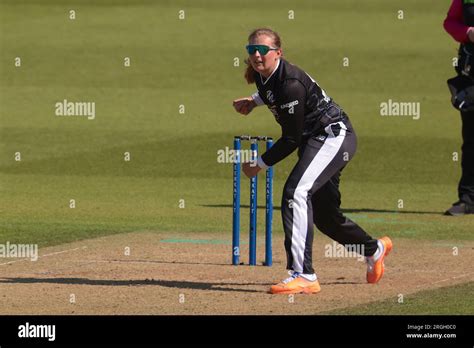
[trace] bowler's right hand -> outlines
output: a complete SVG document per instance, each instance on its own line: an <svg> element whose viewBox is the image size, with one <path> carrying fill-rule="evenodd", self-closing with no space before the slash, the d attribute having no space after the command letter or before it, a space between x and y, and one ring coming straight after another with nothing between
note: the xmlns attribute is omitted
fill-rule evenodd
<svg viewBox="0 0 474 348"><path fill-rule="evenodd" d="M253 109L257 105L253 99L252 97L245 97L247 98L243 98L237 99L233 101L233 105L236 111L244 115L248 115Z"/></svg>

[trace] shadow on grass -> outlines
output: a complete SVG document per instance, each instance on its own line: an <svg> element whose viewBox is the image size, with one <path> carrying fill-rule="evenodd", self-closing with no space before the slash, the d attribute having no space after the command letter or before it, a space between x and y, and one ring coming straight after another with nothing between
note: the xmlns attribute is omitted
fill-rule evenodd
<svg viewBox="0 0 474 348"><path fill-rule="evenodd" d="M101 260L99 261L94 261L92 262L107 263L148 263L165 264L188 265L194 265L217 266L223 266L227 267L231 266L236 267L230 263L223 263L201 262L194 262L172 261L150 260ZM257 263L255 266L250 266L253 267L266 267L265 263L266 262L262 261ZM238 266L245 266L250 267L248 263L241 261ZM274 261L273 264L279 264L282 262ZM168 242L171 243L173 242Z"/></svg>
<svg viewBox="0 0 474 348"><path fill-rule="evenodd" d="M348 281L344 281L326 282L321 282L320 280L320 285L324 286L327 285L350 285L363 284L367 284L364 282L360 282Z"/></svg>
<svg viewBox="0 0 474 348"><path fill-rule="evenodd" d="M94 262L109 263L141 263L162 264L166 264L187 265L197 265L218 266L231 266L230 262L228 263L223 263L201 262L194 262L172 261L150 260L136 260L130 259L132 260L106 260L96 261ZM263 266L261 265L256 265L259 266ZM240 265L244 265L243 263Z"/></svg>
<svg viewBox="0 0 474 348"><path fill-rule="evenodd" d="M236 288L236 286L261 286L270 287L274 283L223 283L197 282L173 280L146 279L126 280L110 280L100 279L78 278L4 278L0 280L0 284L50 284L73 285L106 286L158 286L171 288L214 291L225 292L261 293L266 291L251 289ZM358 282L346 281L337 281L335 282L322 282L321 285L337 285L362 284Z"/></svg>
<svg viewBox="0 0 474 348"><path fill-rule="evenodd" d="M252 285L265 286L269 286L272 284L260 283L221 283L199 282L184 281L162 280L155 279L123 280L108 280L100 279L78 278L4 278L0 280L0 284L39 284L37 283L50 284L77 285L104 286L158 286L170 288L217 291L228 292L262 293L261 290L234 288L234 286L244 286ZM222 287L224 286L233 286L230 288Z"/></svg>

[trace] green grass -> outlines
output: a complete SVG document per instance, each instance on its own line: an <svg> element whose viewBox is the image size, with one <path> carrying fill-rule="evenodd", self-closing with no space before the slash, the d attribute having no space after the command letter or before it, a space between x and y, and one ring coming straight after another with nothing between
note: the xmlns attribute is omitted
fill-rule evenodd
<svg viewBox="0 0 474 348"><path fill-rule="evenodd" d="M233 67L234 56L243 62L246 37L253 27L270 25L282 34L285 56L312 75L349 114L359 137L358 154L342 175L343 208L373 236L388 234L394 237L435 240L473 240L472 217L448 218L440 214L455 200L460 163L452 161L452 153L460 150L460 119L450 104L445 80L454 74L451 61L456 52L456 44L441 28L448 4L426 0L391 3L373 0L307 1L203 1L40 1L0 0L0 190L0 241L36 243L44 246L109 234L140 230L178 232L214 232L221 237L230 238L231 220L231 165L217 163L217 150L232 146L232 136L238 133L264 134L277 137L280 131L271 114L263 107L248 117L237 116L230 102L255 90L242 79L243 66ZM54 117L54 103L64 100L96 102L96 119ZM379 116L379 104L388 100L421 102L421 120ZM275 204L279 206L282 186L295 161L293 155L275 167ZM275 233L282 233L280 217L275 213ZM76 9L76 21L68 20L69 9ZM242 202L248 199L248 186L243 184ZM131 57L131 68L123 67L123 57ZM22 58L22 68L14 67L13 58ZM350 67L342 67L342 57L350 57ZM177 20L180 9L186 10L186 20ZM398 9L405 10L405 20L397 20ZM259 204L264 205L263 185L260 185ZM132 161L123 161L123 152L131 152ZM14 152L21 152L22 162L14 161ZM76 199L76 209L69 209L69 199ZM295 20L288 20L289 9L295 10ZM179 104L185 104L185 115L178 112ZM404 209L397 208L400 198L404 204Z"/></svg>
<svg viewBox="0 0 474 348"><path fill-rule="evenodd" d="M402 303L398 303L398 297L392 299L331 311L323 314L344 315L441 315L474 315L474 282L469 283L432 290L428 290L405 296Z"/></svg>

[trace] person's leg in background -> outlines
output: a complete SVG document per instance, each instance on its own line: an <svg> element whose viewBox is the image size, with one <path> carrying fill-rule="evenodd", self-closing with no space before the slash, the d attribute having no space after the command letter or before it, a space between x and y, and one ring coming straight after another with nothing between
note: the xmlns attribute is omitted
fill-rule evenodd
<svg viewBox="0 0 474 348"><path fill-rule="evenodd" d="M459 201L453 204L453 206L444 214L454 216L469 214L474 214L474 111L469 112L461 112L462 122L462 136L463 140L461 165L462 169L462 175L458 187L458 195Z"/></svg>

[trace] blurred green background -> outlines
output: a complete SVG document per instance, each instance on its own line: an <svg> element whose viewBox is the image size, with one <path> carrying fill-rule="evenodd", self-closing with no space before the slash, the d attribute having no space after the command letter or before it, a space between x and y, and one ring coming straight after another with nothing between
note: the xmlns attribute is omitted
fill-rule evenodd
<svg viewBox="0 0 474 348"><path fill-rule="evenodd" d="M457 45L443 30L442 23L451 2L430 0L388 2L379 0L297 1L110 1L42 1L0 0L0 6L1 208L0 241L38 243L43 246L102 235L130 231L214 232L224 238L231 239L232 165L217 163L217 151L232 146L232 135L248 133L278 137L281 131L269 111L263 106L246 118L234 112L231 100L254 93L255 86L247 85L243 78L246 38L253 27L270 26L281 34L285 58L308 72L349 115L359 137L358 154L343 172L341 187L344 207L349 216L375 236L389 234L394 237L469 240L474 238L472 217L450 218L441 215L455 200L461 164L452 160L453 152L461 151L460 117L450 104L446 80L454 75L452 60L456 55ZM96 118L55 116L55 103L63 100L96 102ZM380 116L380 103L389 101L421 102L421 118ZM293 155L275 166L274 205L280 206L281 189L297 157ZM259 230L263 228L264 186L261 181L259 199L261 207ZM274 233L282 233L280 215L275 212ZM242 201L248 205L248 185L243 180ZM14 57L21 57L22 67L14 67ZM131 57L131 67L124 67L124 57ZM124 152L131 152L131 162L124 162ZM76 199L76 209L69 209L69 199ZM21 162L14 161L15 152L21 152ZM75 10L76 20L69 19L69 10ZM234 67L234 57L240 58L240 67ZM349 67L343 67L343 57L349 58ZM185 20L179 20L179 10L184 10ZM185 105L185 114L179 114L179 105ZM399 10L403 10L404 20L399 20ZM294 20L289 19L289 11L294 11ZM247 224L246 210L241 223ZM403 209L397 207L401 198Z"/></svg>

